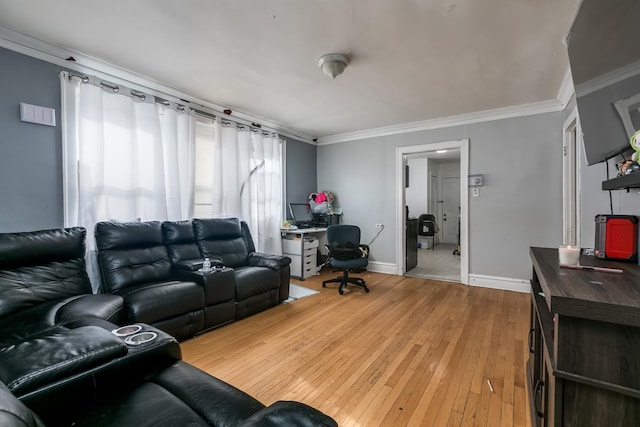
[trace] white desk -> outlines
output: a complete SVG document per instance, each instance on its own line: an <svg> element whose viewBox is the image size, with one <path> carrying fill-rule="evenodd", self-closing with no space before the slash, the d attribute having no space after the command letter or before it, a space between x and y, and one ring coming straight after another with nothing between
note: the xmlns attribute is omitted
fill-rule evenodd
<svg viewBox="0 0 640 427"><path fill-rule="evenodd" d="M320 249L322 253L326 242L326 228L314 227L315 228L295 229L281 229L283 249L283 254L291 258L291 275L302 280L313 275L317 274L318 267L317 262L317 250Z"/></svg>

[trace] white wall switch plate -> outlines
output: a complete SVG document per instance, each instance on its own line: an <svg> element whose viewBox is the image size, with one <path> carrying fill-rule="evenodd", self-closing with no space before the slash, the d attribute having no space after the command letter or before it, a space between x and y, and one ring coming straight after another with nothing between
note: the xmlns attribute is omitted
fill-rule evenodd
<svg viewBox="0 0 640 427"><path fill-rule="evenodd" d="M20 103L20 119L24 122L28 122L50 126L56 126L55 113L55 109L51 108L43 107L25 103Z"/></svg>

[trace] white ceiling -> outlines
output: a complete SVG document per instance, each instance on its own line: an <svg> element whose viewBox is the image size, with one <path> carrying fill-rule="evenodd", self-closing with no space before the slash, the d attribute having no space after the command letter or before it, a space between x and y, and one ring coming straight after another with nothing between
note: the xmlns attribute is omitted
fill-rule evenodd
<svg viewBox="0 0 640 427"><path fill-rule="evenodd" d="M581 0L306 0L134 0L55 0L0 0L0 26L63 47L158 81L188 95L280 125L309 138L329 136L556 99L569 66L564 41ZM322 74L316 63L321 55L335 52L348 54L352 62L343 74L334 80Z"/></svg>

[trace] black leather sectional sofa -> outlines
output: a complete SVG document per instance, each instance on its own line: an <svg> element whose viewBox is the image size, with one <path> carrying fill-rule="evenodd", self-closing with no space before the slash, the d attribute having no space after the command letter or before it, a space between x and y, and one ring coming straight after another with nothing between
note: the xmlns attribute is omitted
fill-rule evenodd
<svg viewBox="0 0 640 427"><path fill-rule="evenodd" d="M236 218L223 219L198 219L182 221L148 222L101 222L96 225L95 235L98 252L98 261L102 280L101 291L123 297L126 320L131 323L142 322L158 327L180 340L191 337L198 333L251 315L277 305L289 297L290 261L288 257L257 253L247 224ZM198 271L205 256L222 268L206 273Z"/></svg>
<svg viewBox="0 0 640 427"><path fill-rule="evenodd" d="M143 322L136 322L142 333L150 334L152 339L147 342L128 341L134 335L118 336L113 331L128 323L131 309L126 302L127 293L92 294L85 267L85 229L77 228L21 233L0 234L0 425L5 426L148 426L199 425L228 426L337 426L333 419L303 403L279 401L267 407L242 391L183 362L178 341L165 331ZM112 260L123 259L122 254Z"/></svg>

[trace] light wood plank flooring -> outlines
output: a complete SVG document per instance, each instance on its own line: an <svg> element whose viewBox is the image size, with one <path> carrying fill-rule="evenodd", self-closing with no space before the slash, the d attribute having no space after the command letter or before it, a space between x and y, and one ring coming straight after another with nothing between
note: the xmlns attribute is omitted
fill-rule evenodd
<svg viewBox="0 0 640 427"><path fill-rule="evenodd" d="M243 390L268 405L278 400L297 400L317 408L331 416L342 426L530 426L528 402L526 397L524 365L528 352L526 341L529 317L529 298L526 294L470 287L454 283L365 272L359 275L367 280L370 293L354 287L341 297L333 283L322 289L321 281L337 274L324 270L321 275L302 281L291 281L321 293L273 308L244 320L219 328L182 343L183 356L186 361Z"/></svg>

